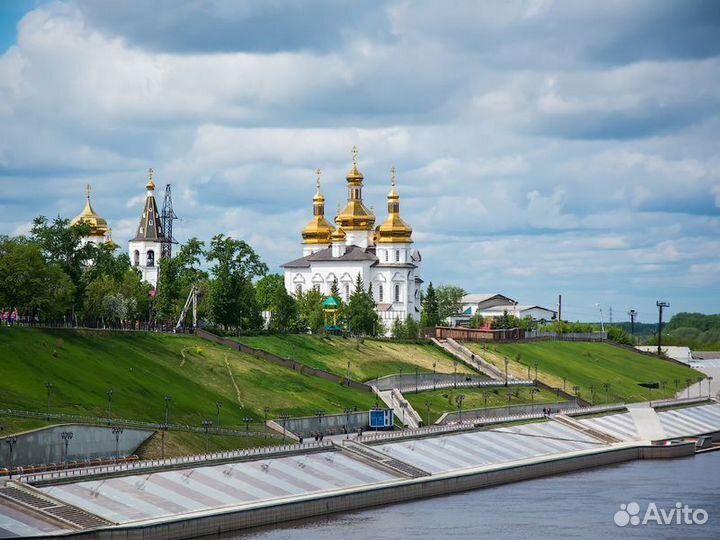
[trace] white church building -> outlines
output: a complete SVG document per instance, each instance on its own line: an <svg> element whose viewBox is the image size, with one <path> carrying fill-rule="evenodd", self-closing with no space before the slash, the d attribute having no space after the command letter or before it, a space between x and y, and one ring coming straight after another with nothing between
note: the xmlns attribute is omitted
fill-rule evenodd
<svg viewBox="0 0 720 540"><path fill-rule="evenodd" d="M286 290L291 294L315 289L326 295L330 294L332 284L337 281L342 301L347 301L354 290L356 279L359 274L367 291L371 283L379 316L388 330L395 319L405 320L409 316L419 321L421 310L421 287L420 268L422 259L419 251L412 249L412 229L400 216L399 195L395 188L395 170L392 171L392 186L387 198L388 216L382 224L375 227L376 217L364 204L362 194L364 176L357 168L357 150L353 149L353 167L346 177L348 194L346 207L335 216L335 227L325 218L325 199L320 190L320 179L318 170L317 191L313 199L313 216L302 232L302 257L283 265Z"/></svg>
<svg viewBox="0 0 720 540"><path fill-rule="evenodd" d="M132 266L140 270L143 280L151 284L153 288L157 289L159 266L163 244L165 240L161 216L159 212L154 195L155 184L153 178L153 170L149 168L148 177L146 199L135 237L129 241L129 254Z"/></svg>

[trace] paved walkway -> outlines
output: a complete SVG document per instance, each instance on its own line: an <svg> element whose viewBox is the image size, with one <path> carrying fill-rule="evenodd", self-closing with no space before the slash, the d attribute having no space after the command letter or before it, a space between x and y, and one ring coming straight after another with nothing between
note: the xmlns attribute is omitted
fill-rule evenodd
<svg viewBox="0 0 720 540"><path fill-rule="evenodd" d="M637 432L641 440L661 440L667 437L663 427L654 409L646 403L627 404L627 409L635 426Z"/></svg>
<svg viewBox="0 0 720 540"><path fill-rule="evenodd" d="M716 359L700 360L689 365L708 377L713 377L710 381L707 379L700 382L692 384L689 388L689 397L708 396L708 385L710 385L710 395L716 399L720 399L720 360ZM681 398L688 398L688 388L677 393L676 397Z"/></svg>

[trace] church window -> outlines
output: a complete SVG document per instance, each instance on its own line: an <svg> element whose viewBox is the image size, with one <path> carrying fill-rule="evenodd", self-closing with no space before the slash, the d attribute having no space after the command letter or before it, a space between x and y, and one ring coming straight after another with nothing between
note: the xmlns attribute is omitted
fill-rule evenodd
<svg viewBox="0 0 720 540"><path fill-rule="evenodd" d="M388 262L389 258L388 252L389 251L385 250L385 262Z"/></svg>
<svg viewBox="0 0 720 540"><path fill-rule="evenodd" d="M140 263L140 255L139 250L135 250L133 256L134 266L138 266Z"/></svg>
<svg viewBox="0 0 720 540"><path fill-rule="evenodd" d="M381 283L378 287L378 294L379 302L383 302L384 293L384 289L382 284Z"/></svg>
<svg viewBox="0 0 720 540"><path fill-rule="evenodd" d="M349 284L345 284L344 287L345 292L345 296L346 300L349 300L350 296L350 288Z"/></svg>
<svg viewBox="0 0 720 540"><path fill-rule="evenodd" d="M302 285L297 283L295 291L297 295L301 294L302 292Z"/></svg>
<svg viewBox="0 0 720 540"><path fill-rule="evenodd" d="M394 302L400 302L400 285L396 284L394 287Z"/></svg>
<svg viewBox="0 0 720 540"><path fill-rule="evenodd" d="M153 250L149 250L147 253L147 263L146 261L147 266L151 267L154 266L154 252Z"/></svg>
<svg viewBox="0 0 720 540"><path fill-rule="evenodd" d="M314 290L318 292L320 292L320 284L314 284L313 287Z"/></svg>
<svg viewBox="0 0 720 540"><path fill-rule="evenodd" d="M400 262L400 250L396 250L395 253L395 258L396 262Z"/></svg>

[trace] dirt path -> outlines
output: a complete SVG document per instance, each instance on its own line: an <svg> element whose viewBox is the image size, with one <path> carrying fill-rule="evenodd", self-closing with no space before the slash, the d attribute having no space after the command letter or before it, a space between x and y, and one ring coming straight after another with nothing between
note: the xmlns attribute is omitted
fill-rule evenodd
<svg viewBox="0 0 720 540"><path fill-rule="evenodd" d="M240 406L244 407L241 397L241 393L239 388L235 381L228 359L227 353L225 353L224 356L225 363L228 371L229 376L234 387L236 392L237 400Z"/></svg>
<svg viewBox="0 0 720 540"><path fill-rule="evenodd" d="M181 350L180 352L182 359L180 366L182 368L184 365L186 361L186 358L185 351L192 348L193 347L186 347L182 349Z"/></svg>

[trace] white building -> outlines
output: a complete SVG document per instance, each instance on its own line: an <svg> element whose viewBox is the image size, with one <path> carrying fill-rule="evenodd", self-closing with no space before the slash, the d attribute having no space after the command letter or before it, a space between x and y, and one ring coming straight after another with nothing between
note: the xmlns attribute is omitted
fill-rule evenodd
<svg viewBox="0 0 720 540"><path fill-rule="evenodd" d="M151 284L153 288L157 288L159 265L162 249L162 245L165 239L161 217L158 210L154 195L155 185L153 179L153 170L149 169L149 178L146 186L147 194L145 203L135 237L129 241L129 253L132 266L137 268L141 271L143 280Z"/></svg>
<svg viewBox="0 0 720 540"><path fill-rule="evenodd" d="M356 279L359 274L367 291L371 284L378 313L388 331L396 318L405 319L409 316L419 321L421 311L420 292L422 281L420 277L421 254L412 248L412 228L400 218L399 195L395 189L395 170L392 171L392 186L388 196L388 217L381 225L374 227L376 217L365 205L362 198L363 176L357 167L356 150L354 149L353 168L347 176L348 197L346 206L335 218L335 228L327 221L324 214L325 199L321 192L318 170L317 191L313 199L313 218L302 231L302 257L283 265L286 290L291 294L314 288L325 295L330 294L332 284L337 281L342 301L347 301L354 290Z"/></svg>
<svg viewBox="0 0 720 540"><path fill-rule="evenodd" d="M85 246L88 242L99 246L105 244L114 250L119 246L112 241L111 229L105 219L96 213L91 204L90 196L91 192L91 187L88 183L86 187L86 202L84 210L71 221L72 226L81 223L87 223L90 227L90 233L81 239L81 245Z"/></svg>
<svg viewBox="0 0 720 540"><path fill-rule="evenodd" d="M521 319L529 317L538 322L555 320L557 315L556 311L537 305L522 305L513 299L497 293L489 293L487 294L470 294L463 296L461 301L462 313L450 318L450 325L454 326L469 321L474 315L479 314L485 319L490 319L502 316L505 312Z"/></svg>

